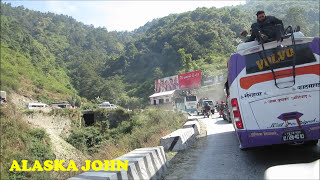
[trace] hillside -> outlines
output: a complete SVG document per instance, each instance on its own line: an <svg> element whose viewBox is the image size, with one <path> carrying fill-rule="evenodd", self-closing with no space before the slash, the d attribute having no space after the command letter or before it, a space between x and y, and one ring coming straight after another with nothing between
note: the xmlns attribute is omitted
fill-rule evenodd
<svg viewBox="0 0 320 180"><path fill-rule="evenodd" d="M5 179L44 179L71 176L62 172L56 174L48 173L11 172L7 171L14 159L18 160L27 159L32 162L60 158L67 160L74 159L81 162L83 158L104 159L113 159L135 148L157 146L159 138L180 127L186 120L185 115L156 109L141 111L149 102L148 96L154 93L154 80L168 76L195 70L202 70L203 79L209 79L213 76L225 73L229 56L235 52L237 45L243 41L240 37L240 32L244 29L248 29L255 20L255 11L263 9L269 15L274 15L284 20L285 26L299 24L304 34L308 36L319 36L319 1L247 1L246 4L234 7L216 8L199 8L193 11L170 15L154 20L131 32L110 32L104 28L95 28L79 22L69 16L38 12L1 2L1 49L0 80L1 90L7 91L8 104L0 104L1 128L1 171ZM82 126L80 119L81 111L87 109L94 109L98 102L97 97L102 101L109 101L119 107L116 111L95 110L99 122L89 126ZM51 109L47 112L35 112L25 109L26 102L40 101L49 104L55 102L67 101L80 109ZM222 87L214 89L204 88L197 90L204 96L212 95L216 99L220 98L213 91L222 93ZM126 111L127 107L135 111Z"/></svg>
<svg viewBox="0 0 320 180"><path fill-rule="evenodd" d="M237 45L242 41L239 34L243 29L249 29L251 23L255 21L255 11L263 9L269 14L282 18L286 26L290 24L299 24L306 35L311 36L319 36L319 7L317 1L284 1L280 2L270 1L260 2L249 0L246 4L234 7L218 8L199 8L193 11L177 14L172 14L166 17L154 20L131 32L109 32L104 28L95 28L76 21L73 17L48 13L42 13L19 7L13 7L9 4L1 3L1 48L2 52L1 59L2 70L1 85L3 90L29 91L31 96L38 96L37 99L47 102L51 102L59 100L80 101L92 100L99 96L100 98L125 107L139 107L142 102L148 102L148 96L153 93L154 79L194 70L202 69L204 80L218 74L224 73L226 69L226 61L231 53L235 51ZM14 58L18 58L20 63L19 67L27 67L33 71L21 71L17 69L18 65L12 64ZM26 89L24 82L28 82L29 86L34 86Z"/></svg>

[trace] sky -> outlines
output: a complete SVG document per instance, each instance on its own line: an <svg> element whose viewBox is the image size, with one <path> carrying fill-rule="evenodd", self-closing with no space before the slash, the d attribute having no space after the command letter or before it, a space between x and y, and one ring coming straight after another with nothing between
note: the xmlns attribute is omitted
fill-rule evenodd
<svg viewBox="0 0 320 180"><path fill-rule="evenodd" d="M171 1L165 0L161 1L133 0L126 1L122 0L114 1L108 0L92 1L60 0L33 1L19 0L4 0L1 2L11 3L11 6L16 7L21 5L29 9L44 12L49 12L71 16L78 21L82 22L87 25L92 25L95 27L104 27L109 31L131 31L142 26L156 18L164 17L170 14L180 13L194 10L199 7L206 7L208 8L213 7L220 8L226 6L233 6L246 3L243 1L233 1L229 0L221 1L214 0L200 1Z"/></svg>

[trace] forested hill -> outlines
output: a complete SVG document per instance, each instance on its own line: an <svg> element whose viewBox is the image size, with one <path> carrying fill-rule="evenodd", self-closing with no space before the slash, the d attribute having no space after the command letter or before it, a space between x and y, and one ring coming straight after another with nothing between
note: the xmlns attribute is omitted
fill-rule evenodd
<svg viewBox="0 0 320 180"><path fill-rule="evenodd" d="M13 7L9 4L1 3L1 88L7 90L13 90L36 95L38 99L49 102L64 98L79 99L79 95L90 100L98 97L126 107L131 106L137 107L143 97L145 102L152 93L155 79L195 70L201 69L205 78L225 72L226 68L226 62L230 54L236 50L236 46L242 41L239 34L243 29L249 29L251 23L255 21L255 14L257 10L265 10L268 15L274 15L282 19L286 26L290 24L299 24L306 35L313 36L319 36L319 6L318 1L290 1L282 2L270 1L262 2L248 1L245 5L223 8L199 8L193 11L177 14L172 14L166 17L154 20L132 32L110 32L104 28L95 28L76 21L72 17L50 13L42 13L26 9L22 7Z"/></svg>
<svg viewBox="0 0 320 180"><path fill-rule="evenodd" d="M270 15L275 16L283 20L285 27L289 25L300 25L304 34L308 36L319 36L319 10L320 2L317 0L297 1L299 0L283 1L266 0L264 1L254 1L250 0L244 5L240 5L236 7L240 9L249 13L252 22L256 20L256 15L255 17L256 12L260 9L265 11L266 15ZM250 25L246 28L249 29Z"/></svg>

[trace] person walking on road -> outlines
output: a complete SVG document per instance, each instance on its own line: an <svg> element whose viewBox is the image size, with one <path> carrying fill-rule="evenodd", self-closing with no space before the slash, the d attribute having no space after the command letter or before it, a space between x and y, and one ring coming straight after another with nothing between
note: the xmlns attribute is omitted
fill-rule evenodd
<svg viewBox="0 0 320 180"><path fill-rule="evenodd" d="M224 101L221 101L221 104L219 106L219 117L222 117L223 111L225 107Z"/></svg>

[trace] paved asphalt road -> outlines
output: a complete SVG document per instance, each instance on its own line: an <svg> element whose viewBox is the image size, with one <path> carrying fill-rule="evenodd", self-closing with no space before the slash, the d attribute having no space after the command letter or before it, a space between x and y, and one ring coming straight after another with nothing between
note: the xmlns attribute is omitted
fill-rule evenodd
<svg viewBox="0 0 320 180"><path fill-rule="evenodd" d="M232 124L227 122L220 118L215 113L214 117L202 119L202 116L196 116L203 120L207 127L207 136L203 140L205 145L198 149L195 158L195 163L191 165L189 172L186 172L182 179L263 179L264 173L267 168L277 165L300 163L307 163L312 162L320 158L320 143L315 146L307 146L303 145L297 146L290 146L286 145L262 147L251 149L244 151L240 150L238 146L238 141L234 130Z"/></svg>

